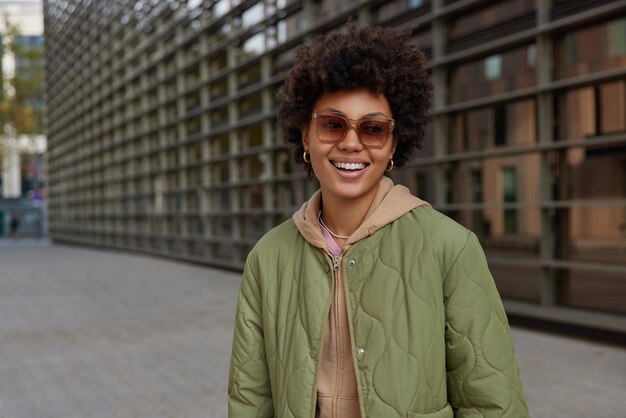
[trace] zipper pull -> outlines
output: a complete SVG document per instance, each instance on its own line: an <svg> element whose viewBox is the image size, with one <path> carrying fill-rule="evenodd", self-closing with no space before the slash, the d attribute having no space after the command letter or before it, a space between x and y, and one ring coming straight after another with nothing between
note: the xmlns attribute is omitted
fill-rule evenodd
<svg viewBox="0 0 626 418"><path fill-rule="evenodd" d="M337 271L339 268L339 256L334 256L333 261L333 266L335 271Z"/></svg>

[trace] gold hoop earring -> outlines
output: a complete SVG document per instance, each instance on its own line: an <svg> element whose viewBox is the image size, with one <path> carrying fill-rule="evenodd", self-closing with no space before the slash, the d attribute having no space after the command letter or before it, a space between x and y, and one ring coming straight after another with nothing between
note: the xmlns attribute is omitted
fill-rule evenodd
<svg viewBox="0 0 626 418"><path fill-rule="evenodd" d="M392 159L391 159L388 164L387 163L386 170L384 171L388 172L392 171L392 170L394 167L394 163Z"/></svg>
<svg viewBox="0 0 626 418"><path fill-rule="evenodd" d="M307 164L311 163L310 162L310 158L309 156L307 160L308 152L305 150L303 153L303 161Z"/></svg>

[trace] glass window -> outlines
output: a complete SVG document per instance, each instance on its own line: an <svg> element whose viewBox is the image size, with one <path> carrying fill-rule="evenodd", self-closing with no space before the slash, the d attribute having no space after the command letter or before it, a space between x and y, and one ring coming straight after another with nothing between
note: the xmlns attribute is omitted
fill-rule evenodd
<svg viewBox="0 0 626 418"><path fill-rule="evenodd" d="M626 18L621 20L610 23L608 28L609 34L609 56L618 58L626 56Z"/></svg>
<svg viewBox="0 0 626 418"><path fill-rule="evenodd" d="M228 91L228 87L227 78L221 79L223 80L212 83L210 87L210 96L211 100L216 100L223 97L227 95Z"/></svg>
<svg viewBox="0 0 626 418"><path fill-rule="evenodd" d="M430 10L430 1L424 0L397 0L386 2L379 7L376 12L376 17L378 22L382 22L388 20L398 18L406 18L405 12L410 12L412 16L416 16L414 9L421 9L416 12L420 15L426 13Z"/></svg>
<svg viewBox="0 0 626 418"><path fill-rule="evenodd" d="M189 88L196 84L200 78L200 70L199 65L196 64L186 71L184 75L185 79L185 84L186 88Z"/></svg>
<svg viewBox="0 0 626 418"><path fill-rule="evenodd" d="M518 249L515 250L511 249L504 251L497 248L492 249L491 244L484 250L489 260L493 259L496 261L490 262L489 268L492 274L498 290L502 297L538 303L540 300L542 269L538 262L536 265L517 265L499 264L496 259L500 257L509 259L512 258L528 258L529 253L533 257L539 256L534 252L530 252L524 247L528 247L528 243L520 240L517 244ZM509 247L515 246L509 243Z"/></svg>
<svg viewBox="0 0 626 418"><path fill-rule="evenodd" d="M265 51L265 32L261 32L247 39L243 44L241 57L243 62L247 58L261 54Z"/></svg>
<svg viewBox="0 0 626 418"><path fill-rule="evenodd" d="M591 199L626 199L626 150L618 145L608 146L591 146L585 149L578 149L576 153L572 154L572 149L566 151L567 155L565 162L571 184L564 191L564 196L570 199L580 200ZM619 229L616 223L612 228L615 232ZM589 173L595 174L590 177Z"/></svg>
<svg viewBox="0 0 626 418"><path fill-rule="evenodd" d="M199 40L194 40L189 46L185 48L183 52L187 60L192 61L199 57L200 55L200 44Z"/></svg>
<svg viewBox="0 0 626 418"><path fill-rule="evenodd" d="M200 133L202 129L201 119L202 118L198 116L188 119L185 123L186 132L188 136L193 135Z"/></svg>
<svg viewBox="0 0 626 418"><path fill-rule="evenodd" d="M184 194L185 209L186 211L195 212L199 211L199 197L197 192L196 191L192 191ZM190 187L194 187L196 185L194 185Z"/></svg>
<svg viewBox="0 0 626 418"><path fill-rule="evenodd" d="M567 218L569 222L569 237L571 244L571 248L563 255L567 258L577 260L599 262L605 264L626 264L626 258L623 254L626 250L626 217L625 208L616 204L615 206L581 207L570 208Z"/></svg>
<svg viewBox="0 0 626 418"><path fill-rule="evenodd" d="M215 127L226 124L228 121L228 108L227 106L223 106L216 109L215 109L210 113L211 117L211 123L213 127Z"/></svg>
<svg viewBox="0 0 626 418"><path fill-rule="evenodd" d="M566 299L568 305L592 309L596 309L626 314L626 304L624 304L624 296L626 293L626 278L624 274L618 273L587 271L583 270L577 271L575 270L565 274L568 280Z"/></svg>
<svg viewBox="0 0 626 418"><path fill-rule="evenodd" d="M322 19L334 14L341 9L341 3L335 0L317 0L313 2L313 11L314 19Z"/></svg>
<svg viewBox="0 0 626 418"><path fill-rule="evenodd" d="M596 125L595 96L593 87L585 87L587 88L578 89L566 92L563 96L561 96L558 128L559 132L559 140L581 139L595 135L596 131Z"/></svg>
<svg viewBox="0 0 626 418"><path fill-rule="evenodd" d="M293 213L293 210L298 208L305 200L309 198L314 191L319 187L319 183L316 181L309 181L305 179L303 180L295 180L275 183L272 195L274 200L273 204L275 208L284 209L286 213Z"/></svg>
<svg viewBox="0 0 626 418"><path fill-rule="evenodd" d="M564 161L560 166L560 171L567 180L560 192L564 199L576 201L587 201L600 200L606 202L614 201L614 204L601 204L580 205L557 209L557 219L561 219L560 226L556 231L557 258L561 259L620 266L626 265L626 209L622 203L626 196L626 150L622 145L591 147L575 150L575 156L567 149ZM626 290L626 278L623 274L581 270L565 270L560 273L567 282L565 297L565 304L595 309L607 310L624 313L623 295Z"/></svg>
<svg viewBox="0 0 626 418"><path fill-rule="evenodd" d="M243 88L253 84L261 80L261 69L259 64L255 62L255 64L248 67L240 71L238 75L238 79L239 89Z"/></svg>
<svg viewBox="0 0 626 418"><path fill-rule="evenodd" d="M626 197L626 152L622 149L608 149L591 151L578 165L569 167L573 182L571 199L617 199L616 205L610 206L583 206L560 210L560 217L565 220L567 228L563 228L557 242L562 243L560 247L560 258L598 263L606 265L626 265L626 209L618 202ZM626 291L626 276L616 273L588 271L563 272L568 280L566 303L587 308L608 310L626 313L623 297ZM593 177L587 174L593 172Z"/></svg>
<svg viewBox="0 0 626 418"><path fill-rule="evenodd" d="M307 20L306 16L300 16L297 20L297 26L298 30L302 30L306 28L307 24Z"/></svg>
<svg viewBox="0 0 626 418"><path fill-rule="evenodd" d="M200 168L198 167L194 167L187 170L186 173L187 179L186 177L188 187L197 188L195 187L200 187L202 184L202 173Z"/></svg>
<svg viewBox="0 0 626 418"><path fill-rule="evenodd" d="M484 78L487 80L496 80L502 77L502 56L498 54L499 55L494 55L485 59L484 66Z"/></svg>
<svg viewBox="0 0 626 418"><path fill-rule="evenodd" d="M226 52L221 52L223 53L220 53L211 60L211 67L213 71L213 72L217 72L225 68L228 64L228 60Z"/></svg>
<svg viewBox="0 0 626 418"><path fill-rule="evenodd" d="M620 81L603 84L599 88L599 105L600 133L606 134L622 132L626 131L626 81Z"/></svg>
<svg viewBox="0 0 626 418"><path fill-rule="evenodd" d="M212 173L212 183L216 184L217 183L222 183L230 181L229 168L229 164L226 162L218 162L220 163L215 163L211 165Z"/></svg>
<svg viewBox="0 0 626 418"><path fill-rule="evenodd" d="M34 47L43 46L43 36L39 35L33 36L21 35L17 35L15 38L15 43L18 45L29 47Z"/></svg>
<svg viewBox="0 0 626 418"><path fill-rule="evenodd" d="M243 27L247 29L263 20L264 16L264 2L260 2L246 10L242 15L242 21Z"/></svg>
<svg viewBox="0 0 626 418"><path fill-rule="evenodd" d="M239 139L240 143L239 148L241 150L247 150L251 148L255 148L263 145L263 125L260 123L256 123L258 124L251 125L245 129L241 130L239 134Z"/></svg>
<svg viewBox="0 0 626 418"><path fill-rule="evenodd" d="M506 109L504 105L497 105L493 107L493 119L494 137L494 141L495 145L504 145L506 142L506 126L507 118Z"/></svg>
<svg viewBox="0 0 626 418"><path fill-rule="evenodd" d="M293 160L292 153L287 149L280 149L273 153L274 177L281 177L293 173L295 164Z"/></svg>
<svg viewBox="0 0 626 418"><path fill-rule="evenodd" d="M538 252L539 238L541 231L541 217L539 208L522 209L509 206L518 203L539 203L540 185L540 165L541 157L538 152L513 156L495 157L481 160L456 162L449 165L446 193L448 201L453 204L486 204L483 209L455 211L452 215L455 219L474 231L480 237L516 241L524 242L520 246Z"/></svg>
<svg viewBox="0 0 626 418"><path fill-rule="evenodd" d="M456 153L468 151L479 151L502 145L526 145L536 143L536 120L535 99L530 99L511 103L499 105L472 111L462 112L450 117L448 140L449 153Z"/></svg>
<svg viewBox="0 0 626 418"><path fill-rule="evenodd" d="M480 110L460 113L450 116L450 120L448 126L449 132L447 136L448 140L448 153L458 153L467 150L471 150L484 149L487 145L487 114L486 110Z"/></svg>
<svg viewBox="0 0 626 418"><path fill-rule="evenodd" d="M472 169L470 173L471 173L471 203L481 203L483 198L482 187L483 180L482 175L482 170L478 169Z"/></svg>
<svg viewBox="0 0 626 418"><path fill-rule="evenodd" d="M238 106L240 117L246 117L258 113L262 110L262 99L260 94L256 94L254 95L248 96L238 101Z"/></svg>
<svg viewBox="0 0 626 418"><path fill-rule="evenodd" d="M279 27L279 39L281 36L281 31L285 34L286 40L297 34L302 30L306 28L306 19L304 9L297 12L288 16L284 21L284 29Z"/></svg>
<svg viewBox="0 0 626 418"><path fill-rule="evenodd" d="M287 24L285 20L281 20L277 22L276 27L276 39L278 44L282 44L283 43L287 40L288 36L287 35Z"/></svg>
<svg viewBox="0 0 626 418"><path fill-rule="evenodd" d="M187 8L191 10L202 5L202 0L187 0Z"/></svg>
<svg viewBox="0 0 626 418"><path fill-rule="evenodd" d="M239 177L241 180L256 179L260 178L263 173L264 165L258 155L255 155L247 157L241 158L239 161Z"/></svg>
<svg viewBox="0 0 626 418"><path fill-rule="evenodd" d="M620 81L612 82L593 87L588 87L567 91L559 97L558 121L558 138L562 140L581 139L606 134L626 132L626 81Z"/></svg>
<svg viewBox="0 0 626 418"><path fill-rule="evenodd" d="M293 63L295 59L295 49L289 49L279 53L273 56L273 71L276 73L280 73L286 71Z"/></svg>
<svg viewBox="0 0 626 418"><path fill-rule="evenodd" d="M529 64L529 57L534 55L527 50L536 48L532 45L508 51L479 60L462 64L451 69L450 76L449 102L454 103L481 98L534 86L536 82L536 72L533 61Z"/></svg>
<svg viewBox="0 0 626 418"><path fill-rule="evenodd" d="M288 208L295 207L297 203L295 198L294 189L291 185L291 182L278 182L274 184L274 189L272 195L273 200L272 205L275 208Z"/></svg>
<svg viewBox="0 0 626 418"><path fill-rule="evenodd" d="M454 49L457 44L471 42L476 43L476 41L486 37L493 39L494 35L500 36L519 31L534 24L535 0L510 0L497 2L476 12L464 13L452 19L448 25L449 46Z"/></svg>
<svg viewBox="0 0 626 418"><path fill-rule="evenodd" d="M243 209L262 209L264 205L264 195L263 186L259 185L253 185L248 187L244 187L240 189L240 204Z"/></svg>
<svg viewBox="0 0 626 418"><path fill-rule="evenodd" d="M600 71L626 66L626 18L619 19L565 34L556 40L557 49L556 78L560 79L590 74Z"/></svg>
<svg viewBox="0 0 626 418"><path fill-rule="evenodd" d="M413 154L412 159L418 159L424 157L434 157L434 147L433 128L431 123L426 126L425 132L424 139L422 143L422 148Z"/></svg>
<svg viewBox="0 0 626 418"><path fill-rule="evenodd" d="M534 68L536 63L536 44L532 44L528 46L527 51L527 58L526 63L528 68Z"/></svg>
<svg viewBox="0 0 626 418"><path fill-rule="evenodd" d="M502 198L504 203L512 203L517 201L517 181L516 172L514 167L507 167L502 169ZM504 230L505 234L516 234L518 229L517 226L517 209L504 208Z"/></svg>
<svg viewBox="0 0 626 418"><path fill-rule="evenodd" d="M434 189L432 172L426 170L422 170L417 172L415 176L415 195L428 202L431 202L433 199L433 193Z"/></svg>
<svg viewBox="0 0 626 418"><path fill-rule="evenodd" d="M199 91L195 91L185 96L184 100L185 104L185 110L189 112L194 110L201 106L201 99Z"/></svg>
<svg viewBox="0 0 626 418"><path fill-rule="evenodd" d="M481 160L456 162L450 164L449 186L451 203L484 203L489 204L490 208L500 207L505 204L518 202L531 203L539 202L540 168L540 153L528 153L519 155L487 158ZM497 213L497 218L492 219L492 229L499 234L504 233L504 223L501 218L501 213ZM526 229L539 233L539 224L532 223L517 229Z"/></svg>
<svg viewBox="0 0 626 418"><path fill-rule="evenodd" d="M481 242L489 262L489 268L493 276L500 294L504 297L535 302L540 301L540 279L542 275L542 271L539 261L541 231L540 226L541 212L539 208L516 209L515 213L517 224L517 231L510 233L506 233L506 214L501 208L482 208L480 209L455 211L452 215L454 219L473 231ZM468 182L480 181L485 182L485 176L475 173L475 177L469 177ZM516 260L535 263L533 265L511 265L510 262Z"/></svg>
<svg viewBox="0 0 626 418"><path fill-rule="evenodd" d="M212 9L215 17L219 17L227 13L231 8L230 4L230 0L220 0L215 3L214 4Z"/></svg>
<svg viewBox="0 0 626 418"><path fill-rule="evenodd" d="M257 239L261 238L266 231L265 226L265 217L261 215L249 215L244 217L240 218L241 222L241 234L243 238Z"/></svg>
<svg viewBox="0 0 626 418"><path fill-rule="evenodd" d="M416 46L427 55L427 56L431 54L432 44L432 31L429 29L422 32L415 34L408 42Z"/></svg>
<svg viewBox="0 0 626 418"><path fill-rule="evenodd" d="M212 141L211 154L215 157L219 157L219 156L228 154L230 149L230 144L228 134L223 134L214 138Z"/></svg>

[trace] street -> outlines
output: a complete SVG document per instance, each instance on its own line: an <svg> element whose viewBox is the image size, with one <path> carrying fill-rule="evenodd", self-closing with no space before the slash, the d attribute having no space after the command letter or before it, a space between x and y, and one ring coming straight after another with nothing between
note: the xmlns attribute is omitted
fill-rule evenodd
<svg viewBox="0 0 626 418"><path fill-rule="evenodd" d="M240 274L148 256L22 240L0 242L0 418L55 418L226 417L226 388L233 320ZM540 418L581 417L621 417L626 409L626 350L619 347L515 328L513 334L522 377L532 416Z"/></svg>

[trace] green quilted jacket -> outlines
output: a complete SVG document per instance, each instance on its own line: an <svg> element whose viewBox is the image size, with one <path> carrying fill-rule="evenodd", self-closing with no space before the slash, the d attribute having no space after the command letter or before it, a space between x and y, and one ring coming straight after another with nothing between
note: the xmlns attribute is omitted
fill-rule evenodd
<svg viewBox="0 0 626 418"><path fill-rule="evenodd" d="M482 250L474 234L427 205L421 205L403 214L391 222L371 228L349 246L341 260L359 396L362 417L407 418L498 417L523 418L528 416L506 317ZM230 418L258 417L311 418L315 415L316 393L316 373L319 367L322 338L333 291L333 261L323 249L323 241L307 240L292 218L268 232L250 253L246 263L238 303L228 388ZM401 186L395 186L396 197Z"/></svg>

